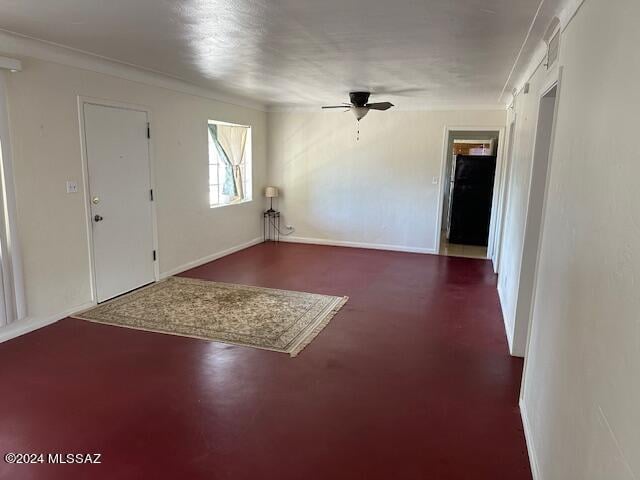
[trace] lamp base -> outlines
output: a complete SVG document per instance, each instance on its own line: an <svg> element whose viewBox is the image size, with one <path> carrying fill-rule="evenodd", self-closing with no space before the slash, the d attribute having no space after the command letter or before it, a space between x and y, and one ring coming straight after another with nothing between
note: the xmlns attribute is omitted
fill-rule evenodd
<svg viewBox="0 0 640 480"><path fill-rule="evenodd" d="M273 208L273 197L270 197L270 208L264 213L269 214L274 213L275 211Z"/></svg>

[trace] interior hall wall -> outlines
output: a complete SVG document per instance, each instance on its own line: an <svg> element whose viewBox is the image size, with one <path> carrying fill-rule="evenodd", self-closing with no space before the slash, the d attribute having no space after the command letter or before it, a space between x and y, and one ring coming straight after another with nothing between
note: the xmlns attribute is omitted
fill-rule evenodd
<svg viewBox="0 0 640 480"><path fill-rule="evenodd" d="M640 57L639 1L635 0L604 1L586 0L562 33L559 62L562 69L555 134L553 145L531 329L526 360L521 404L535 473L537 480L630 480L640 478L640 375L640 296L637 288L640 277L640 151L629 147L628 140L638 136ZM515 108L518 125L514 180L515 199L510 200L509 251L505 260L507 266L517 252L524 211L519 192L525 185L535 126L534 95L519 95ZM503 298L513 293L509 283L502 283ZM531 92L537 92L539 72L531 81Z"/></svg>

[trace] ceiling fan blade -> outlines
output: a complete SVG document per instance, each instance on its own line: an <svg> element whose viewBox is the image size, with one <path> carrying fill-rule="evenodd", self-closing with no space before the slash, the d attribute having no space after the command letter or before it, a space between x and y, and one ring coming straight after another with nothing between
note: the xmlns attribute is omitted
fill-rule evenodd
<svg viewBox="0 0 640 480"><path fill-rule="evenodd" d="M341 108L349 108L349 106L343 105L337 105L333 106L323 106L320 108L324 109Z"/></svg>
<svg viewBox="0 0 640 480"><path fill-rule="evenodd" d="M383 111L388 109L394 106L392 103L388 102L379 102L377 103L370 103L366 104L366 107L373 110L379 110Z"/></svg>

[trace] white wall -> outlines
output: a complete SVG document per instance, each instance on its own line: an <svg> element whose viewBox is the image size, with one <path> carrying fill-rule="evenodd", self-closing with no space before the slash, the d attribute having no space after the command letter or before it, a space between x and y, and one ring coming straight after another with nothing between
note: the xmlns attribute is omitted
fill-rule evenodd
<svg viewBox="0 0 640 480"><path fill-rule="evenodd" d="M23 58L23 71L8 76L8 92L18 214L18 228L22 247L28 316L32 318L45 318L91 302L89 253L83 192L68 195L65 190L66 179L82 183L81 146L79 131L78 96L88 96L149 107L152 117L152 147L155 172L159 243L160 272L170 272L198 260L252 241L262 235L261 214L263 203L260 193L266 178L266 113L172 90L82 69L30 58ZM253 142L254 202L210 210L208 196L207 119L253 125Z"/></svg>
<svg viewBox="0 0 640 480"><path fill-rule="evenodd" d="M631 141L638 136L640 57L639 1L635 0L602 1L587 0L562 34L560 60L563 71L538 274L537 289L521 399L532 459L538 480L630 480L640 478L640 299L638 287L640 273L640 152ZM518 161L529 155L534 118L527 118L526 126L518 125ZM512 237L521 226L522 217L515 218L521 203L517 197L510 205ZM515 110L520 119L532 115L533 111L520 96ZM524 184L525 174L519 171L514 179L516 192Z"/></svg>
<svg viewBox="0 0 640 480"><path fill-rule="evenodd" d="M505 111L391 111L372 112L360 122L360 140L356 142L356 121L352 114L339 112L274 112L268 114L269 130L269 182L283 189L279 207L283 214L283 223L295 226L294 240L346 244L354 244L423 252L435 252L440 185L432 185L432 179L441 175L445 127L500 127L505 125Z"/></svg>

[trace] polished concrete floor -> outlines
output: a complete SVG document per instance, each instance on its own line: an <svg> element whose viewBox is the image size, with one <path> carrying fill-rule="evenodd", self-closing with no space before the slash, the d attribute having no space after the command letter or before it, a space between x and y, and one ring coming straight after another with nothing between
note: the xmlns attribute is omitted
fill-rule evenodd
<svg viewBox="0 0 640 480"><path fill-rule="evenodd" d="M298 358L268 351L102 325L69 319L0 345L0 452L102 453L100 465L10 465L0 461L0 479L282 479L354 479L513 480L531 478L517 400L523 361L509 356L496 291L496 280L488 261L428 255L308 245L267 242L184 273L193 277L245 284L349 296L349 302Z"/></svg>

